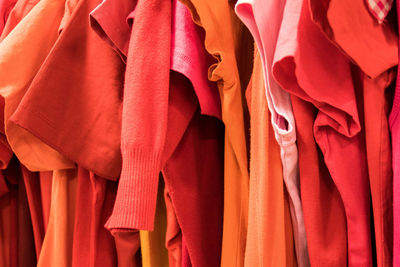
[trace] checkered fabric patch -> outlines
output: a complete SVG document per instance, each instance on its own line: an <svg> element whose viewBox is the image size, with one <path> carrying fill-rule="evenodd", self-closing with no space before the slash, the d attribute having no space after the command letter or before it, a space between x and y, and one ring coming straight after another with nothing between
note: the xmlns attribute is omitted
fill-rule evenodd
<svg viewBox="0 0 400 267"><path fill-rule="evenodd" d="M378 21L380 23L382 23L386 17L390 10L392 6L393 2L393 0L366 0L368 7L370 11Z"/></svg>

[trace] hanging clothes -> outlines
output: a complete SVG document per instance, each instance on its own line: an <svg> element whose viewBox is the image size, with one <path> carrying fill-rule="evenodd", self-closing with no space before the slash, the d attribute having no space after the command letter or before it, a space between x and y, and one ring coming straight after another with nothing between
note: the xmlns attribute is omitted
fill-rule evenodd
<svg viewBox="0 0 400 267"><path fill-rule="evenodd" d="M238 58L245 55L246 51L241 51L241 45L247 41L240 38L244 28L234 13L228 2L222 1L182 1L190 9L195 22L204 28L206 34L205 45L208 52L217 59L218 63L212 65L209 70L209 80L217 82L221 99L222 119L226 128L225 144L224 177L224 218L221 265L230 267L243 266L247 233L248 211L248 189L249 183L247 150L245 134L243 105L244 101L238 67Z"/></svg>
<svg viewBox="0 0 400 267"><path fill-rule="evenodd" d="M48 33L36 25L45 17L42 16L51 14L59 16L59 24L52 24L50 28L57 39L59 31L62 31L64 36L69 28L74 27L68 22L71 17L79 17L85 20L85 15L75 11L82 11L85 5L76 5L79 3L70 1L67 9L64 10L64 3L56 10L52 4L44 7L38 4L28 15L26 20L22 23L30 22L28 18L35 23L27 24L32 26L33 31L25 31L21 34L16 30L24 27L19 24L5 40L1 44L3 45L8 42L12 43L14 34L19 38L31 38L37 29L42 36L35 34L38 43L44 35L49 43L48 46L33 45L41 52L32 53L31 59L31 65L20 68L26 72L27 87L22 89L27 90L22 100L29 104L19 103L15 101L21 99L21 93L17 94L11 94L6 96L6 108L12 112L19 108L22 110L13 114L13 118L23 127L21 129L13 122L7 120L8 124L11 129L8 133L9 140L18 140L14 145L14 149L19 152L19 158L29 166L29 168L37 170L56 170L75 166L58 153L59 151L53 153L53 148L49 149L43 142L48 140L42 137L54 134L53 124L50 131L46 131L46 127L40 128L35 122L33 139L25 129L29 129L33 120L40 120L44 118L35 112L27 111L32 108L36 111L34 104L37 108L41 107L47 118L53 116L59 123L60 110L68 115L69 110L65 109L61 110L51 105L48 100L36 102L30 100L39 97L45 97L46 87L52 84L45 82L46 86L41 86L36 87L35 82L42 79L53 79L44 70L37 73L28 68L32 65L46 69L48 66L59 62L60 50L64 52L63 47L54 49L50 52L50 48L54 43L55 39L48 39ZM102 202L102 198L106 198L109 203L113 204L113 198L109 190L97 192L102 185L95 178L93 181L93 187L87 187L92 190L79 191L80 194L84 194L90 197L90 193L94 194L93 202L86 202L76 206L77 214L82 215L82 212L93 216L84 220L75 222L75 197L79 200L82 196L74 194L74 196L65 197L66 192L71 192L66 183L60 183L60 179L63 180L78 179L73 177L72 170L66 172L66 177L60 176L60 171L53 172L55 175L54 180L58 181L57 186L53 184L53 191L58 193L52 194L51 209L51 215L49 221L49 228L44 230L46 233L44 238L43 251L41 249L40 237L42 234L38 230L37 247L39 245L40 255L38 255L39 265L55 265L65 264L68 266L81 266L82 264L90 266L97 266L109 263L109 266L113 266L116 262L114 241L111 236L103 226L107 215L107 210L104 205L102 212L98 211L98 207ZM50 61L46 59L44 66L37 56L45 57L49 51L53 56ZM4 64L17 64L11 60L21 55L9 53L14 57L9 56ZM64 249L57 250L54 245L58 242L65 245ZM40 218L36 205L31 210ZM84 253L76 248L84 248L91 253ZM6 82L16 77L12 76L4 77ZM87 231L81 231L89 229L93 233L87 237ZM16 81L15 88L19 90L20 83ZM65 216L71 221L66 225L67 221L61 218ZM57 44L62 43L63 38L59 37ZM63 144L62 138L58 138L57 141ZM30 85L30 79L35 79L34 83ZM22 136L26 136L22 143L21 140ZM32 153L32 148L35 148L36 153ZM108 211L111 211L112 206L108 206ZM104 255L104 260L97 255ZM97 38L95 32L91 35ZM45 118L44 123L50 123ZM43 193L42 200L47 195ZM98 250L98 240L101 245ZM29 121L25 126L24 120ZM86 43L79 42L79 46ZM6 120L10 116L6 113ZM71 242L73 236L75 243ZM73 54L77 51L73 48ZM57 124L60 127L66 125ZM40 136L40 140L34 136ZM118 144L116 144L117 150L119 150ZM50 98L57 101L55 97ZM99 122L98 117L94 119ZM75 126L70 129L77 129ZM57 13L53 10L61 11ZM60 122L65 123L65 119ZM56 140L50 138L52 142ZM59 233L64 233L60 237ZM27 143L32 146L26 146ZM68 131L67 135L72 132ZM77 103L69 103L74 105ZM82 57L79 60L86 58ZM23 82L22 85L26 86Z"/></svg>
<svg viewBox="0 0 400 267"><path fill-rule="evenodd" d="M296 248L297 262L299 266L310 266L307 248L307 242L302 209L301 205L298 172L298 158L296 142L294 117L291 106L289 94L280 88L271 75L271 69L274 57L276 45L278 41L278 37L289 33L279 33L280 26L284 17L284 8L285 2L279 1L270 1L267 7L262 2L252 1L239 1L236 6L236 12L253 34L255 40L258 48L261 54L264 70L264 76L266 81L265 92L269 109L271 113L271 122L274 128L275 136L281 148L281 153L283 172L283 176L287 190L289 194L294 236Z"/></svg>
<svg viewBox="0 0 400 267"><path fill-rule="evenodd" d="M174 267L309 266L397 266L399 261L398 163L397 142L398 83L394 86L399 49L397 9L391 9L394 0L291 0L263 2L259 0L215 1L183 0L0 0L0 266L79 266Z"/></svg>
<svg viewBox="0 0 400 267"><path fill-rule="evenodd" d="M182 234L187 235L186 242L193 266L202 266L206 264L213 266L219 265L220 255L220 237L222 218L222 202L221 183L222 167L219 150L219 135L221 131L220 127L210 125L219 124L194 113L199 105L202 114L220 118L220 102L215 86L208 81L206 76L208 64L211 59L206 53L202 43L202 33L194 24L186 7L174 0L172 6L172 13L170 67L173 71L170 72L170 81L168 103L168 119L166 137L168 141L162 151L161 166L166 184ZM110 31L109 22L102 14L106 5L96 8L92 15L92 24L101 35L103 39L109 39L108 43L115 44L111 40L118 35ZM216 140L211 143L205 140L202 146L197 146L198 140L202 140L200 130L196 125L204 122L210 129L210 134L207 139ZM184 156L188 160L197 158L196 162L202 162L208 171L197 171L201 169L187 169L184 160ZM135 12L131 12L128 16L128 21L135 29L135 22L142 19L137 6ZM195 220L194 214L201 214L207 211L212 223L201 220ZM210 194L215 196L213 206L209 205L209 198L205 197L202 188L210 188ZM117 19L121 19L121 11L117 10L113 13L108 15ZM187 182L200 184L187 187ZM182 198L182 196L189 193L191 197ZM125 190L120 185L119 194ZM124 47L123 43L113 47ZM206 156L211 160L207 161L202 158ZM178 170L184 170L185 176ZM175 262L181 263L180 257ZM116 49L122 53L124 49ZM150 191L148 197L153 198ZM211 135L213 130L217 135ZM136 229L130 226L131 230ZM178 249L181 250L181 244Z"/></svg>
<svg viewBox="0 0 400 267"><path fill-rule="evenodd" d="M390 266L392 259L392 241L393 237L392 214L392 191L393 184L392 179L391 152L388 119L388 113L390 102L387 98L388 89L386 89L394 79L394 73L389 69L397 64L398 60L397 51L397 37L391 25L386 23L378 25L364 7L364 1L353 1L349 4L345 1L331 0L329 7L322 5L320 1L310 1L313 20L317 23L328 37L332 41L342 48L347 56L351 58L353 62L359 66L360 70L354 70L353 79L355 84L363 93L364 111L363 115L365 126L366 152L371 193L376 245L376 255L378 266ZM356 22L353 17L357 17Z"/></svg>
<svg viewBox="0 0 400 267"><path fill-rule="evenodd" d="M268 108L267 100L265 96L265 82L262 62L257 48L255 48L254 56L253 73L246 92L250 115L250 171L249 206L249 217L245 258L245 266L296 266L297 264L294 246L292 222L290 216L288 197L284 186L282 168L282 163L280 159L280 149L275 137L274 131L270 122L271 117Z"/></svg>

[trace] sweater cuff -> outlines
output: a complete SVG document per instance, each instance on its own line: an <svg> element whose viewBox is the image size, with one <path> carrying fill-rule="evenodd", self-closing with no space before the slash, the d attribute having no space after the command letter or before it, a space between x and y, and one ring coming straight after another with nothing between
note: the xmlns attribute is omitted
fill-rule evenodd
<svg viewBox="0 0 400 267"><path fill-rule="evenodd" d="M132 230L136 229L141 230L153 230L157 196L157 191L160 168L160 163L161 153L151 153L138 149L131 149L122 147L123 157L123 165L116 198L113 211L105 226L108 229L112 232L117 231Z"/></svg>

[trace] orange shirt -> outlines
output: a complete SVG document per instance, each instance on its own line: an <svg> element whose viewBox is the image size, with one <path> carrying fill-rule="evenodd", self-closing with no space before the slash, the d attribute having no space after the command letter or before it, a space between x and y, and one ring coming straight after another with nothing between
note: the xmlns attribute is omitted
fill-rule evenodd
<svg viewBox="0 0 400 267"><path fill-rule="evenodd" d="M53 94L51 98L41 98L45 103L32 99L32 80L37 79L44 62L48 54L58 39L57 45L62 39L59 33L62 29L63 37L68 29L72 32L73 26L69 27L71 16L83 19L87 18L82 11L89 12L88 4L96 5L95 1L79 1L69 0L67 6L64 0L58 1L40 1L1 43L5 48L0 54L0 69L17 69L21 72L17 75L1 76L0 92L5 96L6 114L6 133L8 138L19 158L23 162L32 170L58 170L54 172L53 192L50 207L50 216L47 229L39 259L39 266L93 266L100 262L106 265L112 265L116 263L115 247L112 236L103 226L111 211L116 189L112 191L112 185L107 183L104 179L93 177L85 174L86 170L71 169L67 170L59 170L76 166L52 148L36 137L9 120L19 106L21 99L25 100L27 109L20 111L24 116L14 117L20 122L27 117L25 111L30 115L35 114L26 110L30 108L43 112L47 115L53 115L58 121L61 116L58 111L66 112L70 110L49 105L48 99L56 100L56 89L61 87L47 87L39 86L35 93ZM62 180L75 179L79 172L79 196L75 192L77 184L73 188ZM77 213L80 219L79 223L74 221L75 211L75 197L78 197ZM62 70L63 74L70 76L70 71ZM119 169L121 164L113 164L114 169ZM43 104L42 109L31 106ZM83 26L78 19L75 25ZM118 125L118 120L109 120L114 123ZM47 19L52 19L53 23L47 23ZM74 31L79 35L85 31ZM98 38L94 32L90 37ZM114 146L119 150L118 141ZM104 44L100 39L96 44ZM57 243L63 244L61 249ZM78 44L85 45L85 41ZM90 29L88 23L86 29ZM43 216L44 222L47 216ZM87 92L82 89L81 93ZM105 43L103 47L108 48ZM57 58L53 55L52 59Z"/></svg>
<svg viewBox="0 0 400 267"><path fill-rule="evenodd" d="M296 266L296 257L294 249L292 228L287 196L285 192L280 154L280 148L275 138L274 131L272 127L265 94L263 70L259 52L255 47L255 53L252 78L246 93L250 95L249 107L250 115L250 171L249 206L249 217L245 259L245 266L251 267L256 266Z"/></svg>
<svg viewBox="0 0 400 267"><path fill-rule="evenodd" d="M23 129L10 122L9 119L16 109L58 36L59 25L64 14L65 0L54 1L19 1L11 13L2 36L0 59L0 68L2 72L0 79L0 94L5 98L5 132L11 147L25 165L33 171L60 169L74 166L56 151L45 144L40 140ZM40 185L31 180L36 178L29 175L29 172L23 169L23 175L31 212L37 256L40 265L48 266L60 263L68 264L71 258L72 246L75 187L74 183L69 185L66 181L72 178L69 171L60 171L54 172L53 193L51 203L49 223L44 240L43 236L47 226L47 215L46 200L49 196L47 191L43 191ZM62 243L62 249L56 249L56 243ZM36 194L44 193L41 200ZM45 23L49 19L55 23ZM48 179L44 184L48 184Z"/></svg>
<svg viewBox="0 0 400 267"><path fill-rule="evenodd" d="M182 0L191 10L194 21L205 29L206 34L205 45L208 52L219 61L209 68L209 80L217 82L221 99L222 119L225 124L224 201L224 213L222 251L221 266L233 267L238 266L243 266L247 231L248 211L248 192L249 180L243 108L243 98L238 66L238 59L246 52L240 51L241 46L245 41L242 37L244 27L235 14L232 6L226 1Z"/></svg>
<svg viewBox="0 0 400 267"><path fill-rule="evenodd" d="M57 39L59 26L64 13L65 0L50 1L46 0L38 3L15 27L0 44L0 93L5 99L5 130L9 144L14 152L22 163L29 169L34 171L59 169L72 167L74 165L52 148L46 145L38 138L10 121L9 118L13 115L27 90L43 62ZM47 23L50 19L54 23Z"/></svg>
<svg viewBox="0 0 400 267"><path fill-rule="evenodd" d="M42 267L52 266L69 267L72 263L72 255L73 235L75 212L75 203L77 187L77 169L71 169L67 170L53 171L52 195L49 222L47 231L43 243L37 266L44 266Z"/></svg>

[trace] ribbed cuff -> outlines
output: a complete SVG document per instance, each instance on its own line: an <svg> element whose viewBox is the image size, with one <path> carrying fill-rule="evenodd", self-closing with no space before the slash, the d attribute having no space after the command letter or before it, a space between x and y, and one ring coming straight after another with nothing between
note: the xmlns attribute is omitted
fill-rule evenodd
<svg viewBox="0 0 400 267"><path fill-rule="evenodd" d="M131 149L122 147L123 159L123 165L116 198L113 211L111 216L106 223L105 227L111 231L136 229L141 230L153 230L157 196L158 179L160 170L160 153L151 153L138 149Z"/></svg>

